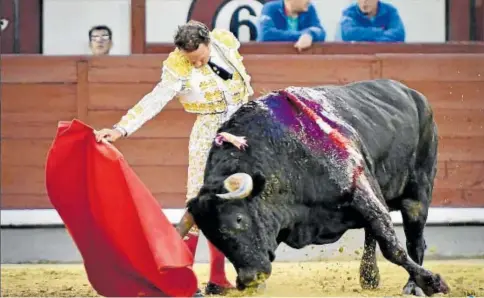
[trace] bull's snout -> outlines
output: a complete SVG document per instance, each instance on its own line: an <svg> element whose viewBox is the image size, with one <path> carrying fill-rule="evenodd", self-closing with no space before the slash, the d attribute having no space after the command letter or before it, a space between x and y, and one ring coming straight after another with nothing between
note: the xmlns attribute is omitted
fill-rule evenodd
<svg viewBox="0 0 484 298"><path fill-rule="evenodd" d="M252 269L247 269L249 270L240 270L236 281L238 290L243 290L247 287L249 286L256 281L257 274L256 270Z"/></svg>
<svg viewBox="0 0 484 298"><path fill-rule="evenodd" d="M236 281L236 285L238 290L244 290L247 288L257 288L261 286L268 278L270 276L271 270L264 270L264 272L261 272L254 269L241 269L238 271L238 275Z"/></svg>

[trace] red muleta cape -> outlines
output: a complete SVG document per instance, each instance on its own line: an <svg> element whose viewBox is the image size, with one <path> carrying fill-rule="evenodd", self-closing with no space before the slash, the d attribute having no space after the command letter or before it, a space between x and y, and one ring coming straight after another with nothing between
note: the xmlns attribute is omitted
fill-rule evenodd
<svg viewBox="0 0 484 298"><path fill-rule="evenodd" d="M197 279L191 268L193 257L176 230L164 215L159 204L123 158L122 154L111 144L96 142L92 128L78 120L59 122L57 133L48 154L46 166L46 186L48 195L53 205L58 212L81 254L89 281L98 294L105 296L193 296L197 288Z"/></svg>

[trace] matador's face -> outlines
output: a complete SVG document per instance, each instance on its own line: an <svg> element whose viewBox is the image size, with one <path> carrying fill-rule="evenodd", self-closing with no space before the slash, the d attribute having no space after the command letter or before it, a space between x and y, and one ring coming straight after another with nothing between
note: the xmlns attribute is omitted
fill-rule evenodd
<svg viewBox="0 0 484 298"><path fill-rule="evenodd" d="M189 52L185 51L181 51L183 54L191 63L195 68L199 68L207 64L209 60L210 56L210 49L208 45L201 43L203 44L200 44L197 50Z"/></svg>

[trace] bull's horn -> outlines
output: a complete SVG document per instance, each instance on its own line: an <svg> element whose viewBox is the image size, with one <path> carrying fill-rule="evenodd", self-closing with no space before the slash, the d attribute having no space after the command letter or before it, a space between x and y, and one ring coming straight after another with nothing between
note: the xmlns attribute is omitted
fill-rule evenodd
<svg viewBox="0 0 484 298"><path fill-rule="evenodd" d="M217 196L223 199L242 199L248 197L251 192L253 188L253 181L251 176L245 173L235 173L230 176L224 180L224 188L230 192L223 194L217 194Z"/></svg>
<svg viewBox="0 0 484 298"><path fill-rule="evenodd" d="M185 237L193 226L194 224L194 220L192 215L187 211L185 211L185 213L180 221L180 222L177 227L177 230L180 236L183 238Z"/></svg>

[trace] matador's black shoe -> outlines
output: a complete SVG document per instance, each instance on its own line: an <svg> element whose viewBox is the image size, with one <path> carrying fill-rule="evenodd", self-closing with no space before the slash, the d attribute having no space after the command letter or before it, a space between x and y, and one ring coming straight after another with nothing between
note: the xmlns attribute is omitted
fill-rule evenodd
<svg viewBox="0 0 484 298"><path fill-rule="evenodd" d="M215 284L211 282L208 282L205 288L205 294L208 295L223 295L227 294L228 291L233 288L222 287L222 286Z"/></svg>

